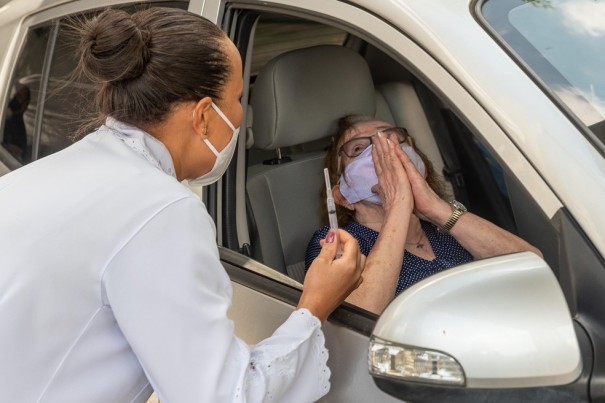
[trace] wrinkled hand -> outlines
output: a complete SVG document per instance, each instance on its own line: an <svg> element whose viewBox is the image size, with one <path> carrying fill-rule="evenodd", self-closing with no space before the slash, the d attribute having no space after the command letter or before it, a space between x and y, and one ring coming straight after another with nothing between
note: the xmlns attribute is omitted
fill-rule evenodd
<svg viewBox="0 0 605 403"><path fill-rule="evenodd" d="M385 212L397 211L401 208L403 212L411 213L414 206L414 200L410 181L405 167L400 160L397 151L402 152L396 137L393 135L389 138L380 132L372 138L373 146L372 153L375 169L378 179L378 184L372 187L372 191L379 194L381 198Z"/></svg>
<svg viewBox="0 0 605 403"><path fill-rule="evenodd" d="M321 251L310 267L305 277L302 294L297 308L306 308L323 322L362 282L362 273L365 262L365 258L360 252L357 241L347 232L339 229L331 242L323 241ZM339 243L342 248L342 257L335 259ZM327 239L331 236L329 232Z"/></svg>

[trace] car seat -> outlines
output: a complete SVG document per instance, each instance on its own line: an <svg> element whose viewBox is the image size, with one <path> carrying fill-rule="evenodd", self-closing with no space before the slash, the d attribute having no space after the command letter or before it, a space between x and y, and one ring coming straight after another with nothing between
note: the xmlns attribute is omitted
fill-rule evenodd
<svg viewBox="0 0 605 403"><path fill-rule="evenodd" d="M307 243L314 231L320 227L320 194L323 181L324 148L329 142L330 136L336 132L338 119L346 114L357 113L374 116L376 106L374 87L368 66L360 55L347 48L331 45L322 45L288 52L276 57L261 69L255 82L251 98L253 117L252 127L253 147L248 154L271 150L276 153L275 158L256 163L248 167L247 190L252 231L252 257L302 282L304 275L304 256ZM301 145L307 145L311 150L284 155L283 150L292 149Z"/></svg>
<svg viewBox="0 0 605 403"><path fill-rule="evenodd" d="M420 100L412 83L405 81L391 81L383 84L376 87L376 118L400 126L405 127L413 138L417 147L425 154L432 163L436 171L440 173L444 172L444 163L438 146L426 115L421 104ZM451 196L453 192L449 181L444 180L446 195Z"/></svg>

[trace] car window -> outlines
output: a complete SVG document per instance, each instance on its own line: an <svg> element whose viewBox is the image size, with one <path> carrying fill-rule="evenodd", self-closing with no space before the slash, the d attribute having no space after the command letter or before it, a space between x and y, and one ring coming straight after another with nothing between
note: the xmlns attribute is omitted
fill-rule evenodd
<svg viewBox="0 0 605 403"><path fill-rule="evenodd" d="M2 135L2 146L22 165L51 154L70 145L81 132L96 116L94 101L95 87L84 77L73 74L78 62L77 47L77 39L69 29L69 21L73 18L89 17L102 10L98 9L66 16L60 20L55 20L44 25L30 28L27 32L11 81L11 92L6 105L7 114ZM158 7L176 7L187 10L189 1L165 1L163 2L146 2L131 4L121 7L131 12L137 9L153 6Z"/></svg>
<svg viewBox="0 0 605 403"><path fill-rule="evenodd" d="M358 54L368 68L370 76L354 82L356 86L369 84L371 93L366 94L375 117L407 128L422 151L426 153L441 174L445 167L441 155L445 152L444 139L454 139L451 151L460 162L457 166L448 166L449 178L459 183L452 191L457 200L461 200L473 211L512 231L516 230L502 168L491 153L433 93L400 61L393 58L352 30L301 18L260 13L256 31L253 35L242 35L243 38L253 37L252 47L247 43L238 44L240 49L250 49L243 56L250 59L253 67L249 76L244 78L250 85L249 113L246 161L246 181L247 211L236 216L248 218L247 222L233 219L236 208L234 198L223 198L223 217L223 245L237 251L246 251L250 256L275 270L299 281L303 280L307 247L315 232L323 226L321 195L325 147L331 143L338 119L350 111L332 117L333 128L321 126L321 135L313 134L306 121L315 102L324 111L331 111L330 93L323 93L321 88L313 86L322 96L315 96L296 82L312 83L314 76L320 82L325 73L333 77L332 66L343 72L337 58L346 56L340 51L345 48ZM336 54L329 64L319 63L326 69L307 73L288 74L286 70L295 69L297 65L287 62L274 71L278 78L268 80L269 73L263 67L283 58L287 52L315 47L319 44L329 46ZM265 107L265 103L280 105L282 115L293 111L288 123L271 112L271 106ZM280 125L284 130L274 129L282 147L276 147L267 138L267 132ZM338 98L344 100L351 83L336 84ZM248 234L249 244L230 237L243 232ZM287 90L275 92L268 90L267 82L272 82ZM443 134L440 141L435 134L438 130ZM282 101L278 104L272 98L273 94ZM266 126L263 122L273 121L274 126ZM302 40L301 35L314 40ZM334 87L326 82L328 89Z"/></svg>
<svg viewBox="0 0 605 403"><path fill-rule="evenodd" d="M605 76L602 71L605 60L605 27L603 23L605 14L605 0L518 0L496 1L491 0L484 3L481 10L487 22L504 42L513 50L514 54L540 78L561 103L573 113L591 132L601 148L605 145Z"/></svg>
<svg viewBox="0 0 605 403"><path fill-rule="evenodd" d="M29 30L25 39L21 53L17 61L10 86L10 94L5 109L6 116L2 136L2 146L18 161L22 164L26 164L32 160L32 145L34 141L34 134L35 118L39 100L40 87L45 55L51 32L51 24L36 27Z"/></svg>

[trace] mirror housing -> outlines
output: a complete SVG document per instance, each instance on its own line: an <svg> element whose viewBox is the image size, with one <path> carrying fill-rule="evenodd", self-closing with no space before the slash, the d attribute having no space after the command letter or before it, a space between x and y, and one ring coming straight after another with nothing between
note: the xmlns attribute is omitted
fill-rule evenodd
<svg viewBox="0 0 605 403"><path fill-rule="evenodd" d="M370 372L380 386L389 393L406 383L453 388L494 390L543 387L569 384L580 376L582 369L581 354L568 306L556 278L546 263L533 253L523 252L473 262L438 273L414 285L403 292L390 304L377 321L370 344L369 357Z"/></svg>

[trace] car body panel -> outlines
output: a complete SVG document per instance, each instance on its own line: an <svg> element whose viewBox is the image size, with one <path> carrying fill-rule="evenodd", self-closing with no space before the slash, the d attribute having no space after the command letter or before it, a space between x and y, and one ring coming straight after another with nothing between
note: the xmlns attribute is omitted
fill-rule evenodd
<svg viewBox="0 0 605 403"><path fill-rule="evenodd" d="M220 248L223 263L232 280L233 298L229 316L234 322L236 335L251 346L270 336L294 310L302 288L300 284L290 279L286 284L276 282L282 280L283 275L267 268L255 261L249 260L225 248ZM388 403L400 401L379 390L367 372L367 349L369 338L369 328L361 329L352 329L341 324L336 314L322 326L329 355L328 366L333 369L330 379L331 386L330 391L320 402L338 402L367 401ZM373 320L364 320L371 325ZM349 316L357 314L349 312ZM345 311L340 315L347 315Z"/></svg>
<svg viewBox="0 0 605 403"><path fill-rule="evenodd" d="M347 403L355 401L370 401L380 403L401 402L379 390L368 373L367 366L367 355L368 337L338 324L327 322L322 327L326 340L326 347L329 352L328 366L332 369L330 380L330 392L318 402L335 402ZM230 316L234 322L236 335L241 338L251 346L268 337L280 326L295 308L290 304L280 301L234 281L233 286L233 300ZM262 318L262 326L259 326L259 318Z"/></svg>

